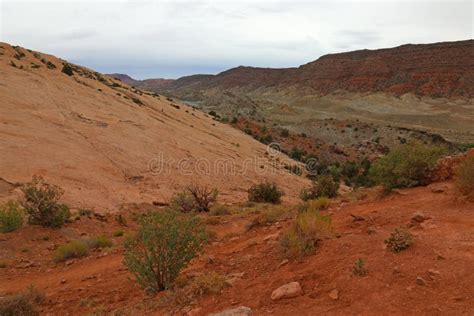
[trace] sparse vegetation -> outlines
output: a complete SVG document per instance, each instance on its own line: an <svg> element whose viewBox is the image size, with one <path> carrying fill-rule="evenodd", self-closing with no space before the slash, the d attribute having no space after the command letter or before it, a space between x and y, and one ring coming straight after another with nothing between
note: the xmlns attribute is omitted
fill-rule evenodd
<svg viewBox="0 0 474 316"><path fill-rule="evenodd" d="M24 200L22 201L22 205L29 217L30 224L41 225L47 227L60 227L69 219L70 215L69 209L66 205L58 203L59 200L64 193L62 189L56 186L45 183L42 177L34 176L32 182L26 184L22 189L24 196Z"/></svg>
<svg viewBox="0 0 474 316"><path fill-rule="evenodd" d="M4 205L0 207L0 232L6 233L14 231L18 229L22 226L23 222L23 210L17 202L13 201L9 201Z"/></svg>
<svg viewBox="0 0 474 316"><path fill-rule="evenodd" d="M414 187L414 186L426 184L427 179L429 178L430 172L435 165L438 159L442 157L445 152L444 148L425 145L420 143L412 142L395 148L389 154L373 163L370 169L370 177L375 183L383 185L387 189Z"/></svg>
<svg viewBox="0 0 474 316"><path fill-rule="evenodd" d="M210 273L205 273L198 275L191 281L189 285L190 291L193 296L200 296L208 294L217 294L219 293L228 286L225 276L222 275L216 272L208 272Z"/></svg>
<svg viewBox="0 0 474 316"><path fill-rule="evenodd" d="M191 195L194 199L196 206L196 211L201 212L209 212L211 206L216 200L219 193L217 189L211 189L205 186L196 185L187 186L187 190Z"/></svg>
<svg viewBox="0 0 474 316"><path fill-rule="evenodd" d="M25 291L21 293L13 295L8 296L0 300L0 315L5 316L35 316L40 314L37 307L44 302L45 298L44 294L40 292L32 286Z"/></svg>
<svg viewBox="0 0 474 316"><path fill-rule="evenodd" d="M329 175L322 175L318 177L314 183L312 187L308 189L302 189L300 193L300 198L305 201L316 199L320 197L324 197L333 198L337 196L339 185L336 181L334 181L333 177Z"/></svg>
<svg viewBox="0 0 474 316"><path fill-rule="evenodd" d="M110 239L104 236L99 236L97 237L75 240L63 245L60 245L56 250L54 254L54 261L59 262L65 261L69 259L74 258L82 257L88 255L91 249L112 247L112 243Z"/></svg>
<svg viewBox="0 0 474 316"><path fill-rule="evenodd" d="M124 231L122 230L116 230L115 232L114 230L113 236L116 237L120 237L124 235Z"/></svg>
<svg viewBox="0 0 474 316"><path fill-rule="evenodd" d="M289 171L289 172L294 174L300 176L302 175L302 171L301 167L297 165L294 165L290 166L286 165L283 167Z"/></svg>
<svg viewBox="0 0 474 316"><path fill-rule="evenodd" d="M284 233L280 241L284 254L288 257L299 257L311 254L313 253L318 243L325 238L329 238L332 234L332 223L330 216L321 215L319 211L313 211L309 212L303 212L299 213L295 221L288 231Z"/></svg>
<svg viewBox="0 0 474 316"><path fill-rule="evenodd" d="M217 205L212 206L209 213L212 216L220 216L229 215L231 214L228 208L224 205L220 204L215 204Z"/></svg>
<svg viewBox="0 0 474 316"><path fill-rule="evenodd" d="M467 158L460 164L456 170L456 184L461 193L468 196L470 198L474 198L474 156L472 156Z"/></svg>
<svg viewBox="0 0 474 316"><path fill-rule="evenodd" d="M283 192L279 190L276 184L268 182L257 184L250 187L248 191L248 200L252 202L265 202L270 203L277 204L281 203L281 199Z"/></svg>
<svg viewBox="0 0 474 316"><path fill-rule="evenodd" d="M412 243L413 242L411 233L405 228L403 227L397 227L391 234L389 238L388 238L384 241L387 245L390 250L396 253L408 248Z"/></svg>
<svg viewBox="0 0 474 316"><path fill-rule="evenodd" d="M62 70L61 71L67 75L69 76L73 76L74 74L73 70L70 64L66 63L63 66Z"/></svg>
<svg viewBox="0 0 474 316"><path fill-rule="evenodd" d="M258 215L253 220L252 226L262 226L274 223L281 220L285 220L291 218L291 211L287 207L281 206L276 206L272 205L267 208L265 207L261 210L258 211Z"/></svg>
<svg viewBox="0 0 474 316"><path fill-rule="evenodd" d="M170 288L173 282L181 271L196 254L201 248L202 244L206 239L206 235L204 227L198 218L194 215L178 213L167 209L166 211L152 214L141 221L141 225L136 235L125 242L124 263L135 276L138 283L148 292L155 293Z"/></svg>
<svg viewBox="0 0 474 316"><path fill-rule="evenodd" d="M368 270L363 259L360 258L355 261L352 271L353 274L359 276L364 276L368 274Z"/></svg>
<svg viewBox="0 0 474 316"><path fill-rule="evenodd" d="M303 203L299 208L299 212L313 212L327 209L329 206L330 202L329 198L325 197L320 197L315 199L309 200Z"/></svg>

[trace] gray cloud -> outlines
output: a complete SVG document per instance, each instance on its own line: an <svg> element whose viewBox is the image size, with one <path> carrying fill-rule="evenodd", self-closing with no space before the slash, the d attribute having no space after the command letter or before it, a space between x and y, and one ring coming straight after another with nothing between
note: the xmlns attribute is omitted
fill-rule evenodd
<svg viewBox="0 0 474 316"><path fill-rule="evenodd" d="M324 54L365 48L372 49L396 46L407 43L421 43L458 40L472 38L472 1L427 1L423 0L373 1L282 1L211 1L197 0L175 1L164 0L148 1L120 1L100 0L83 2L79 1L26 1L0 0L0 40L40 51L44 51L104 72L127 72L139 78L152 77L176 77L197 72L204 73L214 73L239 65L270 67L282 67L297 66L316 59Z"/></svg>

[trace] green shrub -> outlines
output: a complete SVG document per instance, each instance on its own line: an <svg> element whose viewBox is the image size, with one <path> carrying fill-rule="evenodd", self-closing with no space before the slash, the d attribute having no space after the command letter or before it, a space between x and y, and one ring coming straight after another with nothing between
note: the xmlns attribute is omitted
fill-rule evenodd
<svg viewBox="0 0 474 316"><path fill-rule="evenodd" d="M61 71L67 75L70 76L74 75L74 73L72 67L67 63L66 62L63 66L62 70Z"/></svg>
<svg viewBox="0 0 474 316"><path fill-rule="evenodd" d="M355 261L352 271L354 275L360 276L364 276L368 274L368 269L366 268L365 261L362 259L360 258Z"/></svg>
<svg viewBox="0 0 474 316"><path fill-rule="evenodd" d="M54 256L54 261L59 262L65 261L71 258L75 258L82 257L88 255L91 249L112 247L112 241L108 238L104 236L98 236L96 237L88 238L77 240L75 240L63 245L60 245L56 250Z"/></svg>
<svg viewBox="0 0 474 316"><path fill-rule="evenodd" d="M435 165L437 161L446 152L443 148L425 145L419 143L413 142L395 148L387 155L374 162L370 168L370 177L375 183L383 185L386 189L403 188L412 187L426 184L432 169Z"/></svg>
<svg viewBox="0 0 474 316"><path fill-rule="evenodd" d="M196 210L197 206L193 196L187 191L183 191L174 194L170 201L170 206L171 208L180 212L186 213L193 212Z"/></svg>
<svg viewBox="0 0 474 316"><path fill-rule="evenodd" d="M92 249L99 248L106 248L111 247L113 243L112 242L109 237L103 236L95 236L97 237L88 238L84 239L85 243L87 244L88 248Z"/></svg>
<svg viewBox="0 0 474 316"><path fill-rule="evenodd" d="M228 208L225 206L221 204L217 204L213 206L212 206L209 213L212 216L218 216L229 215L231 214Z"/></svg>
<svg viewBox="0 0 474 316"><path fill-rule="evenodd" d="M277 204L281 203L281 199L283 192L279 190L276 184L268 182L257 184L250 187L248 191L248 200L251 202L265 202L270 203Z"/></svg>
<svg viewBox="0 0 474 316"><path fill-rule="evenodd" d="M384 241L387 245L390 250L394 252L399 252L403 250L408 248L412 243L413 242L411 233L405 228L401 227L398 227L392 232L389 238L388 238Z"/></svg>
<svg viewBox="0 0 474 316"><path fill-rule="evenodd" d="M127 267L135 276L138 283L146 290L150 292L155 293L169 288L180 272L196 254L201 249L202 245L206 238L205 230L203 225L197 217L189 214L184 214L169 210L155 213L143 219L136 235L125 242L124 263Z"/></svg>
<svg viewBox="0 0 474 316"><path fill-rule="evenodd" d="M337 196L338 192L339 184L334 180L332 176L328 175L322 175L318 176L311 189L305 195L304 193L300 194L302 198L312 199L320 197L324 197L333 198Z"/></svg>
<svg viewBox="0 0 474 316"><path fill-rule="evenodd" d="M22 226L23 222L23 211L17 202L10 201L4 205L0 207L0 232L6 233L7 232L11 232L16 230Z"/></svg>
<svg viewBox="0 0 474 316"><path fill-rule="evenodd" d="M87 243L83 240L75 240L63 245L61 245L55 250L54 257L54 261L59 262L65 261L71 258L75 258L82 257L88 255L90 249Z"/></svg>
<svg viewBox="0 0 474 316"><path fill-rule="evenodd" d="M456 170L456 184L459 190L465 195L471 198L474 198L474 156L467 158L460 164Z"/></svg>
<svg viewBox="0 0 474 316"><path fill-rule="evenodd" d="M14 295L7 296L0 300L0 315L5 316L35 316L40 314L37 308L38 305L44 302L45 296L35 288L31 286L24 292Z"/></svg>
<svg viewBox="0 0 474 316"><path fill-rule="evenodd" d="M47 227L60 227L69 219L70 215L69 209L66 205L57 203L63 194L63 190L56 186L45 183L42 177L34 176L32 182L26 184L22 189L24 195L24 199L22 205L29 217L29 222L32 224L41 225Z"/></svg>
<svg viewBox="0 0 474 316"><path fill-rule="evenodd" d="M313 253L318 243L322 240L331 236L332 234L332 230L331 217L322 215L317 211L305 212L299 213L295 221L288 231L284 233L280 241L284 254L289 257L300 257Z"/></svg>

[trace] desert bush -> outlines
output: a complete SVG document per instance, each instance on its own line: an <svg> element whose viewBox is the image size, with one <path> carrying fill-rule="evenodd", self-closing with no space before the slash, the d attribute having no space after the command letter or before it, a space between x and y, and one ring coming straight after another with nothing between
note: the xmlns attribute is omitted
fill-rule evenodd
<svg viewBox="0 0 474 316"><path fill-rule="evenodd" d="M331 236L332 234L332 230L331 217L322 215L317 211L315 212L305 212L299 213L295 221L288 231L284 233L280 241L284 254L289 257L300 257L313 253L318 243L322 240Z"/></svg>
<svg viewBox="0 0 474 316"><path fill-rule="evenodd" d="M230 215L231 213L227 207L221 204L217 204L213 206L212 206L209 213L212 216L217 216Z"/></svg>
<svg viewBox="0 0 474 316"><path fill-rule="evenodd" d="M66 62L63 66L62 70L61 71L67 75L70 76L74 75L74 73L72 67L67 63Z"/></svg>
<svg viewBox="0 0 474 316"><path fill-rule="evenodd" d="M383 185L386 189L413 187L419 185L427 184L427 180L433 167L434 167L438 159L442 157L445 152L444 148L426 145L416 142L412 142L395 148L387 155L374 162L370 168L369 174L371 178L375 183Z"/></svg>
<svg viewBox="0 0 474 316"><path fill-rule="evenodd" d="M190 291L193 296L200 296L208 294L218 294L229 285L226 280L225 276L220 274L216 272L208 272L210 273L205 273L198 275L191 281L189 285Z"/></svg>
<svg viewBox="0 0 474 316"><path fill-rule="evenodd" d="M94 211L90 209L84 209L82 208L78 210L78 214L81 216L90 216L94 214Z"/></svg>
<svg viewBox="0 0 474 316"><path fill-rule="evenodd" d="M311 212L323 210L328 208L330 203L330 202L329 198L325 197L320 197L315 199L309 200L301 204L298 209L299 212Z"/></svg>
<svg viewBox="0 0 474 316"><path fill-rule="evenodd" d="M0 300L0 315L5 316L35 316L40 314L37 308L38 305L44 302L45 296L35 288L31 286L25 291L21 293L14 295L7 296Z"/></svg>
<svg viewBox="0 0 474 316"><path fill-rule="evenodd" d="M333 198L337 196L338 192L339 184L334 180L332 176L328 175L319 175L314 183L312 188L307 191L306 194L304 192L300 194L302 198L310 199L314 199L320 197L324 197Z"/></svg>
<svg viewBox="0 0 474 316"><path fill-rule="evenodd" d="M289 130L287 129L282 129L280 132L280 136L285 138L288 137L289 137Z"/></svg>
<svg viewBox="0 0 474 316"><path fill-rule="evenodd" d="M388 238L384 241L387 245L390 250L394 252L399 252L403 250L408 248L412 243L413 242L411 233L405 228L403 227L398 227L392 232L389 238Z"/></svg>
<svg viewBox="0 0 474 316"><path fill-rule="evenodd" d="M248 200L251 202L265 202L270 203L277 204L281 203L281 199L283 192L279 190L276 184L268 182L263 182L265 183L256 184L250 187L248 191Z"/></svg>
<svg viewBox="0 0 474 316"><path fill-rule="evenodd" d="M474 156L466 158L457 168L455 180L458 188L462 193L470 197L470 198L474 198Z"/></svg>
<svg viewBox="0 0 474 316"><path fill-rule="evenodd" d="M4 205L0 207L0 232L6 233L7 232L11 232L16 230L22 226L23 222L23 211L19 205L14 201L9 201Z"/></svg>
<svg viewBox="0 0 474 316"><path fill-rule="evenodd" d="M139 230L134 237L129 239L125 242L124 263L127 267L135 276L138 283L148 292L155 293L169 288L180 272L196 254L201 248L203 243L206 239L206 233L203 225L196 216L189 214L184 214L169 210L152 214L141 221Z"/></svg>
<svg viewBox="0 0 474 316"><path fill-rule="evenodd" d="M29 217L29 222L32 224L41 225L47 227L60 227L69 219L70 215L69 209L66 205L57 203L64 193L62 189L56 186L45 183L42 177L34 176L32 182L26 184L22 189L24 196L24 200L22 201L22 205Z"/></svg>
<svg viewBox="0 0 474 316"><path fill-rule="evenodd" d="M86 242L82 240L75 240L63 245L61 245L55 250L54 257L54 261L59 262L65 261L71 258L76 258L80 257L85 256L89 253L89 248Z"/></svg>
<svg viewBox="0 0 474 316"><path fill-rule="evenodd" d="M209 189L208 187L204 186L195 185L187 186L187 190L191 195L194 199L196 206L196 211L201 212L209 212L211 205L216 201L218 194L218 190L214 188L215 189Z"/></svg>
<svg viewBox="0 0 474 316"><path fill-rule="evenodd" d="M368 274L368 270L363 259L360 258L355 261L352 271L353 274L359 276L364 276Z"/></svg>
<svg viewBox="0 0 474 316"><path fill-rule="evenodd" d="M292 214L290 210L286 207L282 206L272 206L269 208L265 208L259 211L257 216L253 219L252 223L252 227L268 225L274 223L278 221L285 220L291 218Z"/></svg>
<svg viewBox="0 0 474 316"><path fill-rule="evenodd" d="M54 261L59 262L65 261L71 258L75 258L82 257L88 255L91 249L112 247L112 241L108 238L104 236L96 236L98 237L86 238L72 241L66 244L59 246L56 250L54 254Z"/></svg>

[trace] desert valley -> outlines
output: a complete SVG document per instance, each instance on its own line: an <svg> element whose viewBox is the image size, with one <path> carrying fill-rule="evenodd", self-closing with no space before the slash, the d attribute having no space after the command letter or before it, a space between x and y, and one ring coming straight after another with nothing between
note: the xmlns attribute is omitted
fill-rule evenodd
<svg viewBox="0 0 474 316"><path fill-rule="evenodd" d="M100 72L44 52L0 42L0 294L0 315L316 315L320 314L339 315L472 315L474 309L474 43L473 39L329 54L296 68L260 68L239 66L213 75L194 75L173 79L134 79L127 74Z"/></svg>

